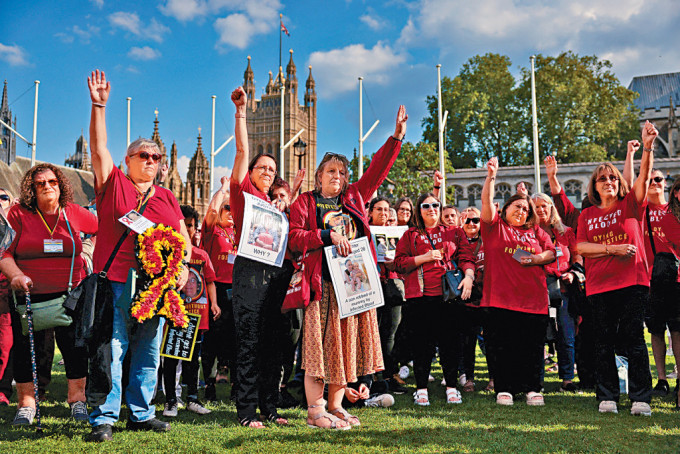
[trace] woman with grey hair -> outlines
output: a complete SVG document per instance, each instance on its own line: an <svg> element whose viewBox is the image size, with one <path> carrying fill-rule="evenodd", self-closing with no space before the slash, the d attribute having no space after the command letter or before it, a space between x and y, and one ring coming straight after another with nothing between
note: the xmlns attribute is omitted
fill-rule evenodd
<svg viewBox="0 0 680 454"><path fill-rule="evenodd" d="M173 194L167 189L153 185L162 156L155 141L141 138L131 143L126 154L127 175L116 167L107 146L105 111L111 87L103 71L96 70L87 78L92 105L91 109L90 140L100 238L96 245L93 260L94 273L104 273L113 295L111 358L111 390L105 397L93 402L92 396L87 395L93 406L90 421L93 441L112 440L112 426L119 418L122 396L123 361L127 351L131 352L129 383L124 394L129 408L127 427L130 430L168 431L171 425L155 418L155 407L151 402L156 387L163 322L158 315L139 324L131 315L131 295L123 295L130 270L138 270L135 249L136 233L118 220L132 210L143 211L142 216L154 223L172 227L184 237L186 243L184 264L177 287L181 289L187 281L191 247L191 241L183 221L184 217Z"/></svg>

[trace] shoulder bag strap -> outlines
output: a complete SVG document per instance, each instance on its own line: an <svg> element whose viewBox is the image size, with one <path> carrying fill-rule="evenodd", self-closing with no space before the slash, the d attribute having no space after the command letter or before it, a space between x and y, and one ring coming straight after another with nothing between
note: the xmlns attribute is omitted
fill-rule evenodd
<svg viewBox="0 0 680 454"><path fill-rule="evenodd" d="M116 255L126 238L129 234L129 231L126 227L117 244L115 246L110 256L101 272L99 274L102 278L106 278L108 270L112 264ZM147 191L143 197L145 201L139 208L138 213L141 215L144 211L148 202L147 196L153 187L152 185Z"/></svg>
<svg viewBox="0 0 680 454"><path fill-rule="evenodd" d="M427 230L425 230L425 232L433 250L437 250ZM454 260L451 260L451 264L453 265L453 269L454 271L458 268L457 265ZM443 262L444 266L448 271L449 268L447 262L443 260L440 260Z"/></svg>
<svg viewBox="0 0 680 454"><path fill-rule="evenodd" d="M650 220L649 211L649 205L647 205L645 212L648 231L650 242L654 256L656 255L656 251L653 237L653 233Z"/></svg>
<svg viewBox="0 0 680 454"><path fill-rule="evenodd" d="M64 217L69 233L72 243L72 256L71 260L69 280L68 287L68 291L70 294L72 287L72 282L74 265L75 253L75 244L73 235L72 230L69 223L66 212L66 208L62 210Z"/></svg>

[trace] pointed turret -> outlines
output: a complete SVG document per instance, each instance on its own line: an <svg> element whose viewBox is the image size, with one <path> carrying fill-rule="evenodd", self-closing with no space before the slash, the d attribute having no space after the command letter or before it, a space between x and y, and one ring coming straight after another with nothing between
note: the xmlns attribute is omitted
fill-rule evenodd
<svg viewBox="0 0 680 454"><path fill-rule="evenodd" d="M244 82L243 87L246 93L247 97L247 108L254 110L255 108L255 92L254 73L251 66L251 58L249 55L247 58L247 67L244 73Z"/></svg>
<svg viewBox="0 0 680 454"><path fill-rule="evenodd" d="M314 79L312 75L312 67L310 64L309 69L309 75L306 81L306 90L304 100L304 105L307 107L316 107L316 102L317 98L315 90L315 83Z"/></svg>
<svg viewBox="0 0 680 454"><path fill-rule="evenodd" d="M297 88L298 84L296 74L296 68L295 64L293 60L293 51L294 50L290 49L290 57L289 62L286 68L287 77L286 84L286 88L289 93L297 94Z"/></svg>
<svg viewBox="0 0 680 454"><path fill-rule="evenodd" d="M195 208L201 216L205 216L209 202L210 195L209 180L209 163L202 149L202 144L201 129L199 126L199 133L197 139L197 147L195 152L190 161L185 188L185 202Z"/></svg>
<svg viewBox="0 0 680 454"><path fill-rule="evenodd" d="M171 148L170 165L169 163L168 174L164 186L172 192L180 203L183 203L183 186L181 177L178 169L177 160L178 150L175 142L173 141Z"/></svg>
<svg viewBox="0 0 680 454"><path fill-rule="evenodd" d="M266 87L265 92L267 94L271 94L273 93L275 88L274 86L273 75L271 71L269 71L269 78L268 83Z"/></svg>
<svg viewBox="0 0 680 454"><path fill-rule="evenodd" d="M4 84L2 96L2 102L0 105L0 113L5 113L9 111L8 103L7 88L7 82L5 79Z"/></svg>
<svg viewBox="0 0 680 454"><path fill-rule="evenodd" d="M163 157L163 163L167 158L166 149L164 144L160 136L159 131L159 123L158 116L159 112L157 108L154 111L155 116L153 133L151 138L158 146Z"/></svg>
<svg viewBox="0 0 680 454"><path fill-rule="evenodd" d="M0 161L4 162L9 165L16 160L16 135L8 128L2 127L0 130ZM13 123L12 119L12 113L9 108L8 99L8 91L7 82L5 79L4 83L2 97L2 101L0 105L0 119L6 124L16 129L16 115Z"/></svg>

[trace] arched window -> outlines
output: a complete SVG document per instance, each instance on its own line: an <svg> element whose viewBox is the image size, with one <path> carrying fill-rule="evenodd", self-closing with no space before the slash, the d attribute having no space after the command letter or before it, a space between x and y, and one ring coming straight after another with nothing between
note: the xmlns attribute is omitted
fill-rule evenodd
<svg viewBox="0 0 680 454"><path fill-rule="evenodd" d="M459 208L462 206L464 199L463 195L464 193L463 187L462 187L458 185L454 185L453 188L454 188L455 200L455 206Z"/></svg>
<svg viewBox="0 0 680 454"><path fill-rule="evenodd" d="M567 197L572 203L577 208L581 207L583 190L582 189L582 183L577 180L569 180L563 184L563 189Z"/></svg>
<svg viewBox="0 0 680 454"><path fill-rule="evenodd" d="M264 150L263 145L259 144L261 145L258 145L258 149L257 150L258 154L262 154Z"/></svg>
<svg viewBox="0 0 680 454"><path fill-rule="evenodd" d="M469 206L477 206L477 201L481 199L482 186L478 184L474 184L469 186L467 190L468 194L468 202Z"/></svg>
<svg viewBox="0 0 680 454"><path fill-rule="evenodd" d="M498 183L495 188L495 192L494 201L500 201L504 202L508 200L512 195L513 191L510 185L506 183Z"/></svg>
<svg viewBox="0 0 680 454"><path fill-rule="evenodd" d="M268 154L272 154L272 146L271 144L267 144L267 152Z"/></svg>
<svg viewBox="0 0 680 454"><path fill-rule="evenodd" d="M543 186L543 193L550 195L551 193L550 185L549 182L545 182Z"/></svg>

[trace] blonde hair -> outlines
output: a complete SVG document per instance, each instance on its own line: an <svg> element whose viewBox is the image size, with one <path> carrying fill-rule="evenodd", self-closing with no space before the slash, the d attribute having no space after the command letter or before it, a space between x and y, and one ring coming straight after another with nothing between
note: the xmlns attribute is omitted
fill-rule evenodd
<svg viewBox="0 0 680 454"><path fill-rule="evenodd" d="M557 211L551 198L543 193L536 193L532 195L532 200L540 199L550 205L550 213L548 223L551 227L559 233L563 235L566 229L563 223L560 216Z"/></svg>

